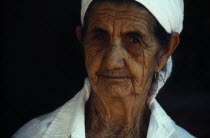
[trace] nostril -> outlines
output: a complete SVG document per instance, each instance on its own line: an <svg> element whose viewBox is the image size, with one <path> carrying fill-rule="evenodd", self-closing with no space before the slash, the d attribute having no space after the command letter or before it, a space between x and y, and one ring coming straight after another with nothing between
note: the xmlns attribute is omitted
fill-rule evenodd
<svg viewBox="0 0 210 138"><path fill-rule="evenodd" d="M104 54L104 57L102 62L104 65L106 69L110 70L115 69L124 68L124 57L125 57L123 53L123 49L119 46L121 45L113 45L109 47Z"/></svg>
<svg viewBox="0 0 210 138"><path fill-rule="evenodd" d="M106 65L107 69L114 69L123 68L124 66L124 61L122 57L121 58L119 54L118 56L109 56L107 57L105 62L104 62Z"/></svg>

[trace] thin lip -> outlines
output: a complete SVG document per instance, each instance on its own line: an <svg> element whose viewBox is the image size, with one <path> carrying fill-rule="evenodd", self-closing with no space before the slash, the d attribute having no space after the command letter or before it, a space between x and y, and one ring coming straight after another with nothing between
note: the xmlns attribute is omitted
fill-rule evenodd
<svg viewBox="0 0 210 138"><path fill-rule="evenodd" d="M97 76L103 77L109 79L129 79L131 77L125 76L113 76L103 75L99 75Z"/></svg>

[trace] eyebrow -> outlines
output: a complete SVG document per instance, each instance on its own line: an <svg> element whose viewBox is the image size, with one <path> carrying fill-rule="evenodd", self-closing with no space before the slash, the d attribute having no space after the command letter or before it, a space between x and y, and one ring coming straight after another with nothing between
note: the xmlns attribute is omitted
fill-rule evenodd
<svg viewBox="0 0 210 138"><path fill-rule="evenodd" d="M126 35L127 36L132 35L141 37L142 36L143 36L142 32L138 31L127 31L129 32L122 33L122 35ZM95 27L97 28L94 28L92 32L95 33L109 34L108 33L108 31L99 27Z"/></svg>
<svg viewBox="0 0 210 138"><path fill-rule="evenodd" d="M126 35L131 35L138 36L142 36L142 33L138 31L129 31L124 34Z"/></svg>
<svg viewBox="0 0 210 138"><path fill-rule="evenodd" d="M108 33L105 29L99 28L94 28L93 31L93 33L101 33L105 34Z"/></svg>

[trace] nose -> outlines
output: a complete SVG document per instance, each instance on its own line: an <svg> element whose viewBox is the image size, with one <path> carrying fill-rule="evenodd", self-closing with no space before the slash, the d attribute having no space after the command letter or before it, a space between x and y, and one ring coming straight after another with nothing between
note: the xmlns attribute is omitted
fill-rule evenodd
<svg viewBox="0 0 210 138"><path fill-rule="evenodd" d="M112 44L111 43L111 47L110 45L105 53L104 58L104 59L103 63L105 67L107 70L111 70L123 68L125 63L124 62L124 56L123 49L120 42L116 42Z"/></svg>

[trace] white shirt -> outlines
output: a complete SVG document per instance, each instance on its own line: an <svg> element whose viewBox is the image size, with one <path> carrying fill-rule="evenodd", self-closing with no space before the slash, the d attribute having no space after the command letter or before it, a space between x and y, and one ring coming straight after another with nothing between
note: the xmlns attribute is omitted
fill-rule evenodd
<svg viewBox="0 0 210 138"><path fill-rule="evenodd" d="M56 110L52 112L34 119L30 121L18 130L11 138L71 138L85 138L85 118L84 114L85 106L86 101L89 99L90 91L90 85L88 79L86 79L84 87L75 95L73 99L72 99ZM151 113L149 125L147 134L147 138L195 138L186 131L180 127L175 124L158 103L155 99L154 102L150 106Z"/></svg>

